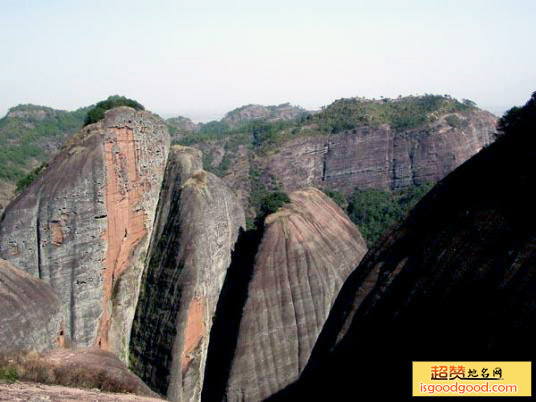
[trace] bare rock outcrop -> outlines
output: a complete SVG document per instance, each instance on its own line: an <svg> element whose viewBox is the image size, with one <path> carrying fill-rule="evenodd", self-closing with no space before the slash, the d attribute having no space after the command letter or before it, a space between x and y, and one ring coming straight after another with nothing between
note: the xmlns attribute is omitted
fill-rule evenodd
<svg viewBox="0 0 536 402"><path fill-rule="evenodd" d="M240 323L236 337L236 346L228 374L225 395L217 395L217 384L209 383L215 389L206 389L206 400L259 401L273 394L298 378L307 363L312 349L338 292L347 276L359 262L366 252L366 244L355 226L334 202L317 189L309 188L290 194L291 202L266 218L264 232L255 260ZM221 332L230 331L229 323L223 323ZM214 378L224 373L214 373ZM209 365L217 359L209 360Z"/></svg>
<svg viewBox="0 0 536 402"><path fill-rule="evenodd" d="M7 261L0 259L0 354L8 354L20 350L29 350L39 352L59 346L62 342L62 330L63 320L60 300L49 285L17 268Z"/></svg>
<svg viewBox="0 0 536 402"><path fill-rule="evenodd" d="M160 198L153 237L147 259L147 266L132 332L130 358L131 367L152 388L173 401L196 401L200 400L211 328L220 293L231 259L231 255L241 227L245 227L245 219L243 210L233 193L218 177L202 170L202 157L200 151L188 147L172 146Z"/></svg>
<svg viewBox="0 0 536 402"><path fill-rule="evenodd" d="M514 128L446 177L415 207L406 220L377 243L347 280L336 301L301 380L272 399L289 401L315 399L353 400L367 391L374 395L366 400L404 400L410 397L411 361L440 361L458 359L469 361L533 360L535 356L534 339L536 327L536 216L532 193L536 180L534 165L536 144L536 93L527 106L512 113ZM532 117L523 122L523 113L532 113Z"/></svg>
<svg viewBox="0 0 536 402"><path fill-rule="evenodd" d="M268 188L273 188L273 183L288 192L311 186L336 190L347 195L358 189L400 190L412 186L440 180L457 167L495 140L497 119L491 113L475 108L463 113L440 114L435 121L410 129L398 129L386 124L375 126L362 126L332 134L318 132L314 135L300 135L301 131L316 130L306 125L300 126L296 135L288 135L276 146L260 153L244 145L234 146L234 138L208 141L194 145L208 155L208 164L231 188L235 189L244 206L248 205L249 195L255 192L254 187L260 183ZM452 119L460 123L452 127Z"/></svg>
<svg viewBox="0 0 536 402"><path fill-rule="evenodd" d="M277 177L288 191L309 185L333 188L348 194L356 188L373 188L394 190L404 188L412 185L438 181L494 140L496 119L492 114L474 109L469 116L459 117L455 114L444 115L440 119L421 128L403 131L398 131L386 124L379 127L361 127L335 135L296 139L285 144L266 161L267 174ZM447 121L450 115L466 122L463 127L451 127Z"/></svg>
<svg viewBox="0 0 536 402"><path fill-rule="evenodd" d="M102 121L85 127L67 142L63 149L50 163L46 171L6 208L0 224L0 256L14 263L32 275L50 284L60 298L65 319L65 334L71 338L73 346L96 346L115 353L125 360L131 325L135 310L145 255L148 246L169 147L169 136L163 120L153 114L124 107L109 110Z"/></svg>

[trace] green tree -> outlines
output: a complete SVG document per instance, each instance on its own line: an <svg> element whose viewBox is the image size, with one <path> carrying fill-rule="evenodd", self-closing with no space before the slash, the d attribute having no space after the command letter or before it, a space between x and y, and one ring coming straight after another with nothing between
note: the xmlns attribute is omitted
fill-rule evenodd
<svg viewBox="0 0 536 402"><path fill-rule="evenodd" d="M144 110L144 106L134 100L127 98L123 96L114 95L107 98L106 100L99 102L92 108L88 112L85 121L85 126L94 123L103 119L106 111L116 107L122 106L126 106L131 107L137 110Z"/></svg>
<svg viewBox="0 0 536 402"><path fill-rule="evenodd" d="M373 245L388 229L405 218L409 212L429 191L433 187L433 183L428 183L417 186L413 186L398 192L391 192L374 189L366 190L356 190L349 199L347 210L349 217L359 228L369 247Z"/></svg>
<svg viewBox="0 0 536 402"><path fill-rule="evenodd" d="M290 203L290 199L287 193L279 191L277 191L269 194L262 199L260 206L260 211L262 216L265 217L270 214L275 212L285 204Z"/></svg>

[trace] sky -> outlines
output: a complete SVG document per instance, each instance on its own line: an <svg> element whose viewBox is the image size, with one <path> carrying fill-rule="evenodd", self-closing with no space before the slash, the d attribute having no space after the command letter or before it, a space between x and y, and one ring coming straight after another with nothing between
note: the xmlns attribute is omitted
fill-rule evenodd
<svg viewBox="0 0 536 402"><path fill-rule="evenodd" d="M17 104L30 103L70 110L95 103L115 93L136 99L148 109L165 117L184 115L200 122L221 117L225 112L245 104L278 104L288 102L314 110L339 98L358 96L374 98L427 93L446 94L475 101L482 108L501 114L511 106L524 104L536 87L536 53L533 48L536 35L536 0L376 0L372 1L348 0L237 0L146 1L98 0L0 0L0 117Z"/></svg>

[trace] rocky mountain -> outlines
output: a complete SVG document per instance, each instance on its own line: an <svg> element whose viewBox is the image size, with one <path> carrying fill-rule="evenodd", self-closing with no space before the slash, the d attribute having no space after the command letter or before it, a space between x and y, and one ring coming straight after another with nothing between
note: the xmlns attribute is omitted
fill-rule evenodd
<svg viewBox="0 0 536 402"><path fill-rule="evenodd" d="M180 401L200 400L212 323L227 270L231 263L231 254L241 228L245 226L244 212L234 194L218 177L202 170L202 157L200 151L182 146L173 146L170 153L160 197L153 236L147 259L147 268L143 277L141 293L133 326L130 350L131 368L154 389L171 400Z"/></svg>
<svg viewBox="0 0 536 402"><path fill-rule="evenodd" d="M60 301L50 286L43 281L28 274L6 261L0 258L0 319L0 336L2 340L0 344L0 355L16 349L24 349L39 352L60 346L62 338L63 320Z"/></svg>
<svg viewBox="0 0 536 402"><path fill-rule="evenodd" d="M136 305L143 265L150 236L169 147L169 137L163 121L150 113L123 107L108 112L104 120L85 127L67 142L63 151L49 163L48 169L5 209L0 227L0 256L12 262L32 275L49 283L60 298L65 319L65 333L76 347L97 345L103 349L112 351L125 360L129 342L130 328Z"/></svg>
<svg viewBox="0 0 536 402"><path fill-rule="evenodd" d="M251 104L237 108L227 113L222 120L225 123L232 127L236 127L242 123L256 120L279 121L293 120L308 113L304 108L293 106L289 103L284 103L284 104L268 106Z"/></svg>
<svg viewBox="0 0 536 402"><path fill-rule="evenodd" d="M66 139L72 135L82 127L87 108L83 108L72 112L64 111L36 105L20 105L9 109L7 115L0 120L0 212L7 204L15 194L16 183L33 169L48 161L62 146Z"/></svg>
<svg viewBox="0 0 536 402"><path fill-rule="evenodd" d="M439 180L495 139L496 118L490 113L480 110L469 101L461 102L446 96L427 95L420 97L409 97L376 101L357 98L339 100L315 114L307 114L293 120L270 122L253 122L231 129L214 126L182 138L179 142L197 147L205 153L205 168L224 178L225 182L237 191L250 217L255 215L260 193L279 188L290 191L309 186L339 191L347 195L356 189L374 189L396 190Z"/></svg>
<svg viewBox="0 0 536 402"><path fill-rule="evenodd" d="M399 227L383 238L367 255L346 281L331 312L303 376L298 382L278 395L274 400L306 400L310 397L353 401L359 395L374 395L375 399L399 400L410 397L411 360L438 361L457 359L475 361L532 360L534 356L533 338L536 331L536 303L534 290L536 285L536 216L531 195L536 179L533 163L536 155L536 92L524 108L513 108L501 121L500 125L506 134L446 177L422 200Z"/></svg>
<svg viewBox="0 0 536 402"><path fill-rule="evenodd" d="M381 371L374 359L386 352L400 357L398 370L404 370L404 357L433 346L423 335L427 329L418 318L432 317L436 310L447 317L452 305L457 312L494 296L505 305L480 307L487 317L505 320L506 309L512 307L508 324L523 326L531 312L531 273L521 256L531 256L531 221L527 201L519 201L530 186L530 142L516 145L510 134L495 141L495 118L467 101L459 102L449 97L429 96L376 101L359 99L339 100L315 114L295 111L290 105L261 108L249 105L219 121L190 127L185 119L167 123L154 114L113 103L134 101L119 97L99 103L101 109L90 111L94 122L67 139L61 150L6 208L0 221L0 257L8 261L0 266L0 290L14 307L0 315L2 323L19 316L35 325L46 318L51 326L35 329L39 351L59 347L94 347L117 356L154 391L173 401L257 401L267 398L300 399L306 391L312 399L323 380L345 390L344 375L353 372L369 384L375 383L366 368ZM397 230L380 240L361 262L368 248L358 228L333 200L369 187L393 192L437 180L463 164L428 195ZM429 188L423 185L418 192L400 193L377 207L395 221ZM16 305L24 302L28 289L44 296L28 302L41 304L42 317ZM381 198L352 196L346 200L355 209ZM173 139L184 144L170 146L169 126L177 124ZM486 327L480 318L478 327L503 335L496 326ZM369 212L352 210L352 217L364 218ZM9 119L30 118L21 110ZM36 121L47 121L47 115L36 111ZM489 334L485 345L501 342ZM461 313L458 330L469 320ZM12 280L19 283L20 292L7 283ZM363 362L363 368L352 369L355 362ZM32 342L18 341L24 349ZM434 323L433 330L448 330Z"/></svg>
<svg viewBox="0 0 536 402"><path fill-rule="evenodd" d="M366 253L366 245L358 230L339 207L318 189L310 188L294 192L290 196L291 202L266 218L262 236L250 268L247 267L247 257L240 260L236 268L250 273L241 273L247 280L242 280L229 274L227 292L236 297L223 300L218 309L213 334L215 340L210 349L203 400L259 401L275 393L297 379L307 362L313 347L340 287L353 268ZM242 304L238 299L243 294ZM228 380L224 377L228 369Z"/></svg>
<svg viewBox="0 0 536 402"><path fill-rule="evenodd" d="M86 126L67 141L63 149L40 175L6 208L0 223L0 256L17 264L50 292L50 300L41 300L42 307L61 313L63 323L44 315L54 326L41 349L49 349L55 346L92 347L111 352L128 364L152 389L174 401L200 401L202 393L211 392L214 375L219 379L214 383L229 387L227 398L242 392L250 400L273 394L298 377L306 362L335 297L345 278L366 252L366 246L359 232L340 208L319 190L308 189L292 193L288 204L266 218L259 217L257 229L246 231L244 210L230 188L214 174L202 170L203 156L199 150L178 145L170 147L165 122L151 113L126 107L119 107L105 112L103 120ZM258 392L248 377L252 372L264 385ZM276 339L289 338L287 349L276 348ZM280 328L278 333L259 335L275 324ZM277 365L264 365L262 355L269 356ZM233 354L220 361L217 356L220 352ZM276 371L278 375L275 383L269 379ZM234 343L228 343L230 334L234 334Z"/></svg>
<svg viewBox="0 0 536 402"><path fill-rule="evenodd" d="M202 125L194 122L190 119L186 117L180 116L175 117L166 119L166 123L168 127L172 140L178 141L184 137L198 131Z"/></svg>

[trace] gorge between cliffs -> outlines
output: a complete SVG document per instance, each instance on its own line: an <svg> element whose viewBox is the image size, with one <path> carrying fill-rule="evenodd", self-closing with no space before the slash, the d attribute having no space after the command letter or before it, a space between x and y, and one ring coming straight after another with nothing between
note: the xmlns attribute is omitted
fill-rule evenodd
<svg viewBox="0 0 536 402"><path fill-rule="evenodd" d="M359 114L364 101L340 100L318 114L310 114L287 105L268 108L249 106L229 114L221 122L225 136L179 118L167 121L142 108L126 106L110 107L101 118L68 135L38 175L5 206L0 222L0 333L0 357L18 352L35 353L34 366L99 373L102 378L142 397L184 402L206 401L319 400L355 400L355 384L379 385L374 374L387 357L400 372L407 373L407 361L449 357L425 353L434 348L428 331L444 333L450 329L430 318L435 314L448 317L452 308L459 313L453 330L481 333L481 341L470 346L455 338L443 350L476 359L526 359L534 326L535 247L534 216L528 192L534 183L534 139L526 133L534 129L534 95L511 126L504 117L498 131L494 115L445 97L424 120L363 121ZM369 236L370 227L356 225L357 208L384 194L396 194L396 205L382 206L385 215L398 208L392 225L376 239ZM397 400L406 396L406 376L391 389L381 389L379 393ZM425 185L433 189L421 200L410 200L406 190ZM485 297L489 302L473 322L464 309L478 304ZM353 124L339 122L341 113ZM16 113L11 119L28 118Z"/></svg>

